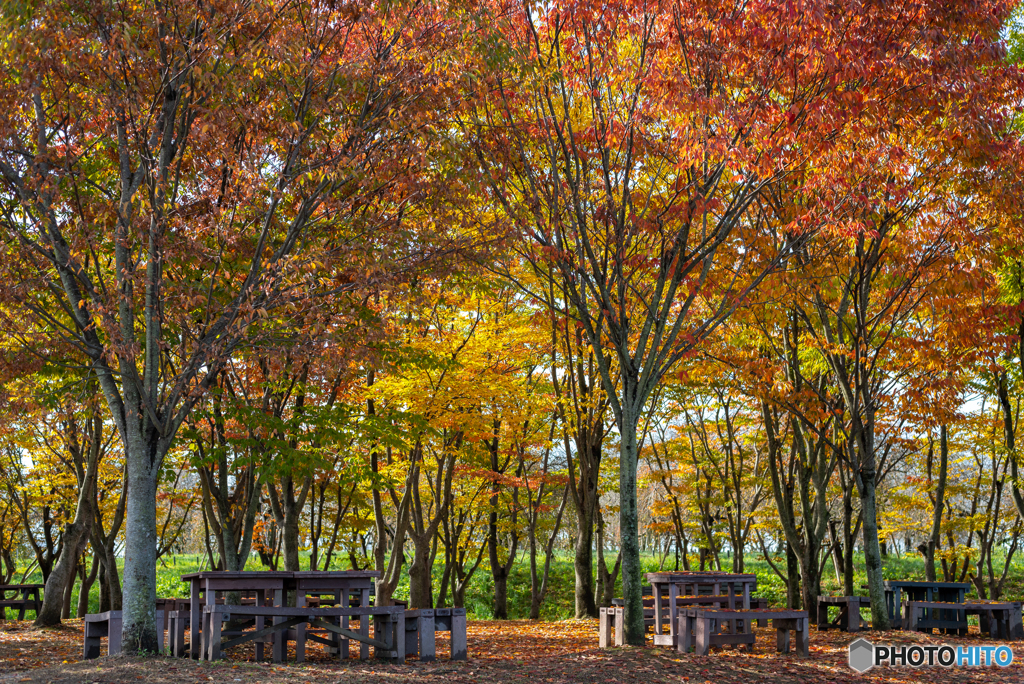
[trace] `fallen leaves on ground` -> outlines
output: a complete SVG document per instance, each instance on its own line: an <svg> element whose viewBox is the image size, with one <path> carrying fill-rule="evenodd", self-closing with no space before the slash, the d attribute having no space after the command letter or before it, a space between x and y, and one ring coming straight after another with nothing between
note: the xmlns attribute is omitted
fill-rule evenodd
<svg viewBox="0 0 1024 684"><path fill-rule="evenodd" d="M876 668L860 676L847 666L847 644L859 635L811 630L810 658L775 652L775 630L758 628L755 653L726 648L704 656L678 654L664 647L597 649L597 620L573 620L556 622L499 621L472 621L467 625L470 660L460 663L447 661L449 641L438 633L438 661L432 664L409 660L403 665L351 659L343 663L331 658L317 645L307 646L307 664L255 663L253 647L232 649L224 661L209 663L162 657L138 658L104 658L81 662L82 621L70 621L58 630L34 630L29 622L0 623L0 681L46 684L151 682L155 684L196 684L208 682L250 684L308 683L313 684L391 684L398 682L425 684L443 679L446 683L471 684L486 682L509 684L606 682L610 684L742 684L761 682L768 684L883 684L951 684L970 681L1024 682L1024 645L1013 644L1015 663L1009 668ZM864 632L863 636L874 642L914 643L989 644L993 642L975 631L965 637L921 634Z"/></svg>

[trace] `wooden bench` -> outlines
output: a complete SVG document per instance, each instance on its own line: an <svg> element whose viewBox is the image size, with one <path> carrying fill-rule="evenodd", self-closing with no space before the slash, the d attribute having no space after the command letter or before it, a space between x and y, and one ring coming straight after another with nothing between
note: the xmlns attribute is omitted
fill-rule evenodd
<svg viewBox="0 0 1024 684"><path fill-rule="evenodd" d="M909 631L930 631L935 627L947 629L958 629L961 622L966 623L966 615L979 615L979 626L982 632L991 638L1010 640L1024 640L1024 626L1022 622L1021 603L975 599L959 603L928 601L905 601L903 607L903 628ZM932 612L939 612L936 617Z"/></svg>
<svg viewBox="0 0 1024 684"><path fill-rule="evenodd" d="M941 633L967 635L967 624L966 603L950 602L906 600L902 604L902 628L909 631L924 631L930 633L933 628L938 628Z"/></svg>
<svg viewBox="0 0 1024 684"><path fill-rule="evenodd" d="M220 604L203 606L204 623L202 656L211 661L221 659L223 649L244 643L273 636L273 662L283 662L286 655L290 629L303 625L323 629L335 635L332 645L342 654L340 638L361 643L361 659L367 659L370 645L374 648L374 657L405 661L405 610L400 607L326 607L232 606ZM297 661L304 651L305 630L295 629ZM360 619L359 633L344 627L346 617L350 619L355 617ZM237 631L254 622L257 627L250 631ZM260 628L260 622L271 619L272 625ZM372 620L375 636L370 638L369 627Z"/></svg>
<svg viewBox="0 0 1024 684"><path fill-rule="evenodd" d="M805 657L809 655L809 639L808 616L807 611L781 610L738 610L695 608L686 608L678 617L679 640L677 650L681 653L688 653L692 643L697 655L706 655L711 647L731 644L737 646L745 645L752 653L756 635L748 631L751 620L770 620L777 633L777 650L787 654L790 650L790 631L794 632L798 654ZM733 631L725 632L721 628L727 624L733 625ZM736 629L735 625L742 620L745 624L743 631Z"/></svg>
<svg viewBox="0 0 1024 684"><path fill-rule="evenodd" d="M6 621L7 607L18 611L18 620L24 620L26 610L33 610L37 616L42 604L40 592L45 586L41 584L26 584L24 585L0 585L0 621ZM21 593L21 597L7 598L7 592Z"/></svg>
<svg viewBox="0 0 1024 684"><path fill-rule="evenodd" d="M108 656L118 655L121 651L122 643L122 611L118 610L86 615L84 619L83 659L91 659L100 657L101 645L101 638L106 637L108 641ZM163 629L159 628L164 622L164 610L156 610L156 616L158 639L158 648L161 653L164 648L164 638Z"/></svg>
<svg viewBox="0 0 1024 684"><path fill-rule="evenodd" d="M865 624L860 615L860 608L869 607L870 603L868 597L854 596L819 596L817 604L817 629L822 632L833 628L848 632L858 632ZM830 606L838 606L840 610L836 620L829 621L828 612Z"/></svg>
<svg viewBox="0 0 1024 684"><path fill-rule="evenodd" d="M612 606L600 608L599 619L599 647L608 649L614 637L615 646L623 646L622 630L617 627L623 624L621 616L623 612L623 599L613 599ZM700 596L681 596L676 598L677 605L719 607L723 605L728 606L729 595L702 595ZM645 632L653 628L655 620L654 598L644 599L644 610ZM767 610L769 606L767 598L750 598L751 608L758 610ZM758 619L758 626L767 626L767 620Z"/></svg>
<svg viewBox="0 0 1024 684"><path fill-rule="evenodd" d="M417 655L421 661L436 661L435 632L450 632L451 660L467 660L466 612L464 608L438 608L431 609L405 610L406 655Z"/></svg>

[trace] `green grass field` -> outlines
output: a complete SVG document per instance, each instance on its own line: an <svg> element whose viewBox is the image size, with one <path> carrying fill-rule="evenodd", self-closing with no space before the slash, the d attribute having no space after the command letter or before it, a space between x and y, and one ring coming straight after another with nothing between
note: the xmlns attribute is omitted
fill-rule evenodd
<svg viewBox="0 0 1024 684"><path fill-rule="evenodd" d="M571 557L562 555L552 562L547 597L540 616L548 621L574 617L574 575ZM187 585L180 580L180 575L199 570L204 558L195 554L161 558L158 562L157 596L187 596ZM488 568L483 564L471 581L466 593L466 610L472 619L488 619L492 617L493 581ZM529 560L525 558L512 569L508 584L509 615L513 619L524 619L528 617L530 602ZM752 555L745 558L745 570L758 576L756 596L768 598L771 603L778 604L785 602L785 585L766 562ZM890 553L885 562L883 572L886 579L925 579L923 558L914 555L898 557ZM1004 599L1024 600L1024 562L1018 557L1014 557L1006 584ZM829 562L825 568L822 589L827 593L842 589ZM858 558L855 586L859 587L866 582L863 560ZM94 584L90 599L90 612L98 610L98 587ZM396 593L396 598L408 598L408 582L405 576ZM658 558L646 557L644 562L648 571L658 570ZM247 570L259 570L263 567L255 556L249 562ZM38 570L28 576L27 582L43 582ZM435 590L439 587L442 569L439 564L435 569ZM731 561L723 557L723 568L728 572ZM77 585L71 606L77 606ZM621 595L620 584L616 589L616 596ZM673 568L670 560L665 569ZM1001 559L996 568L1002 568Z"/></svg>

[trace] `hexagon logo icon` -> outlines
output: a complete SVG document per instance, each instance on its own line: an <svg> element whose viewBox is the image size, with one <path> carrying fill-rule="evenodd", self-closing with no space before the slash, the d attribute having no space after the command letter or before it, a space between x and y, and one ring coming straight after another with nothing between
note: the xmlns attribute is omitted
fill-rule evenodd
<svg viewBox="0 0 1024 684"><path fill-rule="evenodd" d="M874 664L874 648L872 643L863 638L859 638L849 644L848 658L849 666L857 672L862 673L872 668Z"/></svg>

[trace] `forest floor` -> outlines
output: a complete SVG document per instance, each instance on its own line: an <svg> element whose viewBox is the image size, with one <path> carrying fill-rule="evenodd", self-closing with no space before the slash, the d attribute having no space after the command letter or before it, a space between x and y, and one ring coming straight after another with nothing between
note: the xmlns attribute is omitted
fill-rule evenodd
<svg viewBox="0 0 1024 684"><path fill-rule="evenodd" d="M727 649L705 656L681 655L667 649L650 647L601 650L597 646L597 620L571 620L555 622L507 621L470 621L468 628L469 661L447 662L447 642L438 635L439 662L424 664L411 660L402 665L354 660L339 663L315 646L307 649L308 663L279 665L254 662L254 651L234 648L225 661L209 663L163 657L133 658L118 657L81 661L82 622L74 619L60 629L34 630L29 622L0 622L0 681L45 684L151 682L155 684L205 684L209 682L251 684L306 683L314 684L477 683L513 684L602 682L607 683L748 684L868 683L915 684L966 682L1024 683L1024 644L1014 644L1014 664L1007 668L875 668L860 676L847 666L847 646L853 635L832 631L819 633L812 628L810 658L776 653L774 630L759 628L755 653ZM866 632L862 635L872 642L990 644L974 627L967 637L922 634Z"/></svg>

